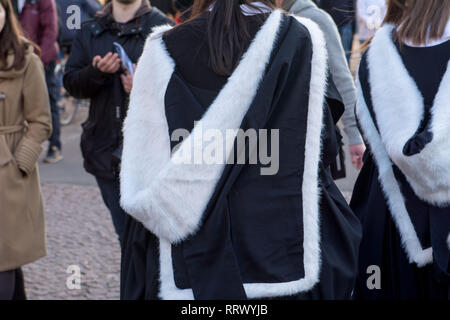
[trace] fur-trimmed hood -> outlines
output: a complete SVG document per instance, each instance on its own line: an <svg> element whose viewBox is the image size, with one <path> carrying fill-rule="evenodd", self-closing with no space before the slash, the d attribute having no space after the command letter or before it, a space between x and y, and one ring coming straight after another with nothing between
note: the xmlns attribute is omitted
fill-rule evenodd
<svg viewBox="0 0 450 320"><path fill-rule="evenodd" d="M404 154L404 147L418 131L424 116L424 99L412 77L410 76L392 39L393 26L388 24L378 31L371 44L368 53L368 59L373 106L379 131L383 143L390 158L400 169L406 177L419 198L436 206L445 206L450 204L450 141L450 88L450 68L447 69L435 98L431 111L431 130L433 138L420 153L410 156Z"/></svg>
<svg viewBox="0 0 450 320"><path fill-rule="evenodd" d="M450 62L445 73L431 109L431 117L429 127L432 133L432 140L428 142L420 152L410 155L405 153L405 146L415 135L421 125L425 112L424 99L418 87L406 68L393 40L393 25L387 24L378 30L366 54L363 58L364 70L364 77L368 75L362 88L362 81L358 78L358 100L356 112L362 131L378 169L379 180L392 216L400 235L402 244L410 262L422 267L433 262L433 247L423 248L407 209L401 187L394 172L395 165L405 177L417 197L431 205L443 207L450 206L450 147L450 89Z"/></svg>
<svg viewBox="0 0 450 320"><path fill-rule="evenodd" d="M224 207L237 204L224 201L232 185L231 181L218 186L220 181L227 180L226 170L244 170L237 167L231 168L225 165L232 149L227 145L223 157L223 164L180 164L175 162L176 155L196 145L200 125L197 123L190 134L176 151L172 153L169 137L171 129L166 102L166 92L175 78L176 64L167 51L162 35L171 27L164 26L156 29L148 39L137 67L128 114L124 124L124 144L121 175L121 206L132 216L159 238L160 277L160 297L166 299L192 299L204 295L195 283L181 289L175 269L178 245L183 247L186 265L196 264L207 256L187 252L208 248L214 239L204 240L204 234L225 226L227 222L211 225L214 219L223 219ZM282 82L281 86L288 87L282 109L291 107L294 112L302 111L302 116L296 115L305 122L296 126L305 126L306 138L298 150L301 176L299 182L303 196L292 203L295 208L290 217L295 219L297 213L303 225L299 242L303 249L295 264L283 267L302 266L293 281L245 281L249 271L245 267L240 276L236 273L240 267L238 261L227 260L227 264L237 264L225 270L230 280L225 288L213 288L223 297L245 297L252 298L290 295L311 290L318 283L321 268L320 196L319 167L321 156L321 136L323 124L327 71L327 53L323 35L318 26L309 20L297 18L298 22L283 14L281 10L275 10L269 16L226 84L201 118L201 126L219 131L239 129L242 124L251 121L255 125L266 117L265 110L257 110L257 106L267 104L269 99L261 100L259 88L263 83L274 91L277 81L265 81L269 69L284 71L281 65L271 65L275 47L282 45L289 57L300 52L312 52L312 56L300 58L305 69L312 68L311 73L294 71L295 76L306 76L298 81ZM300 49L279 39L279 34L283 19L292 19L297 27L295 34L305 32L309 35L303 39L305 47ZM220 248L214 247L213 252L235 254L231 246ZM239 295L234 293L227 296L226 292L236 285L243 288ZM264 219L264 214L278 214L278 212L261 210L259 219ZM218 266L216 260L207 267L212 274ZM209 275L202 272L195 277L196 281ZM250 239L240 239L245 243L255 245ZM227 244L228 239L223 239L218 245ZM193 268L190 272L199 273L198 267ZM297 92L308 92L309 94L299 96ZM302 89L289 86L306 85ZM258 238L258 243L270 240ZM191 254L199 258L189 259ZM282 236L278 231L274 237ZM150 69L152 77L147 77ZM262 178L254 176L255 181Z"/></svg>

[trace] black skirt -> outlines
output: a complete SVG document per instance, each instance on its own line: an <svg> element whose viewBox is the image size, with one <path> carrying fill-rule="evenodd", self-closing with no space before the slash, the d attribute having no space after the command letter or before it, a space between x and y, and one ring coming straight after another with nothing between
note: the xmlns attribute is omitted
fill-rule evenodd
<svg viewBox="0 0 450 320"><path fill-rule="evenodd" d="M367 300L386 299L409 299L439 299L446 300L450 298L449 283L449 252L445 245L446 241L441 241L447 237L450 220L450 207L440 208L428 204L417 198L401 172L395 167L394 171L402 191L408 211L420 241L424 247L433 247L433 263L420 268L415 264L409 262L404 249L401 244L401 239L387 204L378 179L378 169L367 151L365 158L364 166L356 182L351 203L351 207L360 219L363 225L363 238L360 249L359 264L359 271L355 291L355 298ZM381 278L381 289L369 289L367 282L370 276L374 274L369 266L379 266Z"/></svg>
<svg viewBox="0 0 450 320"><path fill-rule="evenodd" d="M320 277L320 282L310 291L292 296L276 297L270 299L296 300L350 299L354 285L354 277L358 256L358 244L361 237L361 228L360 224L328 173L322 173L322 184L325 189L322 193L321 208L321 243L322 261ZM159 284L159 240L139 222L127 214L121 267L121 299L130 300L158 300Z"/></svg>

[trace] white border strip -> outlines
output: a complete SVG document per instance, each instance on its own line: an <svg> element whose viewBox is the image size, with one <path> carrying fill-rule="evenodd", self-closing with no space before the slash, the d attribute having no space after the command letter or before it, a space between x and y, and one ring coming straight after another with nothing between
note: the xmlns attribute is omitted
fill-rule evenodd
<svg viewBox="0 0 450 320"><path fill-rule="evenodd" d="M141 78L142 84L133 89L130 105L130 110L124 126L124 155L121 177L122 207L153 232L167 234L171 229L177 227L170 223L166 226L154 225L158 219L148 219L150 215L158 214L158 210L151 199L152 193L148 184L170 159L170 143L167 136L167 121L164 114L164 96L175 66L158 34L153 34L147 42L145 54L147 60L141 59L135 78ZM307 19L297 18L309 31L312 39L313 51L305 155L305 164L302 189L303 197L304 241L304 257L305 277L295 281L279 283L244 284L247 296L251 298L255 298L291 295L312 289L319 281L320 267L320 223L319 211L320 193L318 168L321 154L321 138L324 98L326 87L327 63L327 53L323 34L315 23ZM161 286L160 297L164 299L194 299L192 289L178 289L174 281L170 242L160 237ZM273 47L281 18L281 10L276 10L270 16L253 42L259 41L259 49L266 47L267 63ZM149 56L158 59L159 71L154 74L164 74L161 80L156 81L151 89L141 70L146 70ZM143 152L142 136L149 136L150 131L163 138L160 143L152 140L147 143L157 145L160 151L150 157ZM262 62L258 59L255 63Z"/></svg>
<svg viewBox="0 0 450 320"><path fill-rule="evenodd" d="M419 268L425 266L433 261L432 248L423 249L418 238L416 231L407 211L404 198L394 174L391 161L385 149L380 136L376 128L365 101L362 91L360 82L357 78L358 96L356 111L357 116L362 128L363 133L370 146L371 152L377 166L379 173L379 180L382 188L393 219L400 234L402 245L408 257L410 263L415 262Z"/></svg>

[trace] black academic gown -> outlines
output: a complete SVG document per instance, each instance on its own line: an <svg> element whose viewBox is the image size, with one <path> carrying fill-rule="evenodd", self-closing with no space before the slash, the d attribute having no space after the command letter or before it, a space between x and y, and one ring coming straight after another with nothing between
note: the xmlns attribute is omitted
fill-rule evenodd
<svg viewBox="0 0 450 320"><path fill-rule="evenodd" d="M124 152L121 176L122 205L129 214L125 229L121 276L121 298L126 299L251 299L259 298L340 299L350 298L355 279L358 248L361 236L360 225L331 178L328 166L337 153L335 124L341 112L332 112L325 102L326 88L326 51L322 33L314 23L286 16L277 10L270 14L262 25L255 29L256 35L233 74L222 83L207 65L182 60L185 55L194 61L208 52L197 32L202 29L186 25L160 36L164 30L156 30L149 40L137 68L128 116L124 128ZM262 163L250 164L247 151L245 164L208 165L204 164L174 164L173 160L196 136L200 118L204 127L222 130L227 128L279 130L279 170L273 175L261 175ZM190 133L181 146L169 139L181 127ZM192 65L205 70L204 77L189 77ZM198 55L193 55L182 42L189 42ZM269 140L269 154L276 151ZM330 98L328 104L333 105L336 101ZM251 148L247 140L244 150ZM225 151L224 159L231 158Z"/></svg>
<svg viewBox="0 0 450 320"><path fill-rule="evenodd" d="M359 272L355 293L356 299L449 299L449 255L450 207L443 197L433 199L418 188L414 190L407 176L419 175L428 183L434 183L435 177L427 175L427 164L419 161L407 167L404 162L421 156L426 159L434 139L441 139L434 131L439 120L436 116L440 102L436 97L442 97L444 92L450 90L448 63L450 58L450 41L434 47L414 48L392 42L392 28L388 25L381 29L362 59L359 72L359 99L356 113L368 148L364 157L364 165L355 185L351 205L363 224L363 238L360 249ZM399 153L390 145L392 158L384 158L386 141L404 138L395 134L415 119L421 124L404 139ZM449 156L444 142L429 159ZM374 271L371 266L379 266L380 276L378 286L373 287L376 283ZM433 188L435 192L448 193L444 185ZM399 117L385 116L388 109L398 112ZM415 104L424 115L415 118L414 110ZM382 51L389 56L390 62L386 63ZM409 101L412 96L420 97L420 101ZM391 126L393 134L388 138L387 133ZM444 127L450 128L450 123L444 123ZM414 238L420 246L414 246ZM384 144L378 143L381 136ZM379 95L380 89L386 95Z"/></svg>

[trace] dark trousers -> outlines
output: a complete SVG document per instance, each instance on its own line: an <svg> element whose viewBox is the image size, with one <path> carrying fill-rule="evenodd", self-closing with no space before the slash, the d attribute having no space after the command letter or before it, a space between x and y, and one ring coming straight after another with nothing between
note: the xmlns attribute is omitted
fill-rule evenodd
<svg viewBox="0 0 450 320"><path fill-rule="evenodd" d="M96 177L97 183L101 192L101 194L105 204L109 210L111 215L114 227L119 238L119 241L122 247L123 241L123 237L125 217L126 213L120 206L120 185L118 179L105 179Z"/></svg>
<svg viewBox="0 0 450 320"><path fill-rule="evenodd" d="M59 108L57 104L60 94L60 88L58 87L57 80L55 74L55 61L51 61L45 68L45 73L46 81L48 89L51 111L52 119L52 125L53 129L51 137L49 139L50 144L49 149L54 146L55 146L61 149L60 132L60 127Z"/></svg>
<svg viewBox="0 0 450 320"><path fill-rule="evenodd" d="M21 268L16 269L8 271L0 272L0 300L26 300L26 296L24 287L24 283L23 274Z"/></svg>

